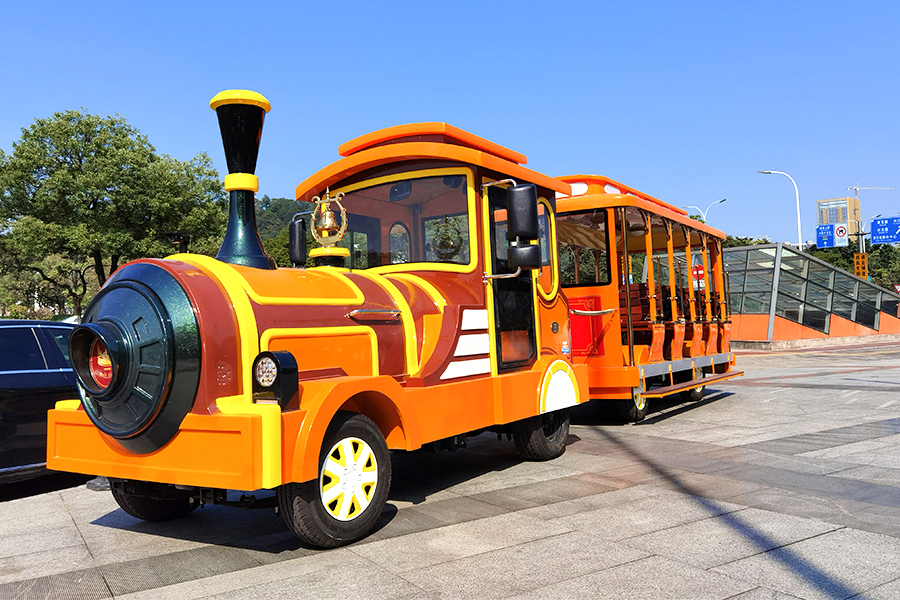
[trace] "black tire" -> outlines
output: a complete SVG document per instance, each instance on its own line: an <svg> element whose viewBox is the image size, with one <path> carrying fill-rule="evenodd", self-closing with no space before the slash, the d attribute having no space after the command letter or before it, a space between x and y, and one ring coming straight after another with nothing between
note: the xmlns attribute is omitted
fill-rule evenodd
<svg viewBox="0 0 900 600"><path fill-rule="evenodd" d="M180 498L156 498L125 492L121 486L112 485L111 492L118 505L127 513L135 518L150 522L160 522L185 517L197 508L198 503L194 502L187 496Z"/></svg>
<svg viewBox="0 0 900 600"><path fill-rule="evenodd" d="M633 423L642 421L646 417L647 407L647 400L639 395L632 399L618 399L616 402L617 410L621 418L627 422Z"/></svg>
<svg viewBox="0 0 900 600"><path fill-rule="evenodd" d="M320 454L319 476L316 480L300 483L286 483L278 487L279 511L290 530L308 545L321 548L334 548L354 542L366 536L375 526L383 511L389 492L391 480L391 463L389 451L381 432L374 422L364 415L339 411L326 432ZM342 477L329 471L326 465L347 462L345 447L357 455L350 468L353 472ZM344 492L339 492L337 498L327 492L340 485L350 493L346 499ZM367 478L366 473L373 474L371 479Z"/></svg>
<svg viewBox="0 0 900 600"><path fill-rule="evenodd" d="M704 396L706 391L706 386L704 385L689 390L685 390L680 393L682 398L684 401L693 402L701 400Z"/></svg>
<svg viewBox="0 0 900 600"><path fill-rule="evenodd" d="M528 460L539 461L551 460L560 456L565 452L570 423L569 408L563 409L524 419L511 424L513 439L520 454Z"/></svg>
<svg viewBox="0 0 900 600"><path fill-rule="evenodd" d="M681 397L685 402L699 401L704 397L706 390L706 385L702 385L691 389L680 392ZM697 368L692 373L688 371L685 375L686 379L683 381L689 381L691 377L694 379L701 379L705 376L701 369Z"/></svg>

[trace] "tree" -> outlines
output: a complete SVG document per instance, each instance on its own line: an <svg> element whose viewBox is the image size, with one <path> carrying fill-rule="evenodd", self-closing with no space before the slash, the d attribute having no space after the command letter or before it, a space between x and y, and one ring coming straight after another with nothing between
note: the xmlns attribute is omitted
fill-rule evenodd
<svg viewBox="0 0 900 600"><path fill-rule="evenodd" d="M227 216L227 202L222 185L209 157L201 153L189 161L180 161L165 155L158 155L148 140L120 116L104 117L69 110L35 122L22 133L10 156L0 152L0 218L8 225L0 231L3 249L0 266L5 272L25 271L38 274L45 283L65 293L74 306L79 306L89 290L88 273L92 273L100 286L125 261L141 257L166 256L174 251L164 234L177 231L192 235L191 251L212 254L218 249ZM52 256L53 270L45 262Z"/></svg>
<svg viewBox="0 0 900 600"><path fill-rule="evenodd" d="M258 230L266 253L275 260L277 265L284 267L290 266L288 225L295 214L302 212L310 212L316 207L314 203L283 198L271 198L264 196L256 202ZM312 236L309 232L309 223L310 215L302 215L307 224L307 251L315 245ZM308 257L307 266L313 266L313 260Z"/></svg>

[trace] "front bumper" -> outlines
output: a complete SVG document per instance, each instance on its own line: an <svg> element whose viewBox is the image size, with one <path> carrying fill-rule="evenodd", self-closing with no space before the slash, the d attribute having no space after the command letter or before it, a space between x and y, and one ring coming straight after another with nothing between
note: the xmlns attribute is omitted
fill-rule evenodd
<svg viewBox="0 0 900 600"><path fill-rule="evenodd" d="M96 428L83 410L58 407L48 412L47 467L51 469L118 478L192 486L227 489L252 490L269 487L263 476L263 416L259 414L222 414L204 415L188 414L181 423L179 431L167 445L154 453L143 455L130 453Z"/></svg>

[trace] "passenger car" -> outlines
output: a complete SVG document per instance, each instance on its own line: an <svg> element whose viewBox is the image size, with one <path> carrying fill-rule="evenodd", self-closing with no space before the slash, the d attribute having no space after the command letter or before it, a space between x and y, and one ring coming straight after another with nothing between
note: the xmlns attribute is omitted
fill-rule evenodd
<svg viewBox="0 0 900 600"><path fill-rule="evenodd" d="M8 483L45 474L46 453L47 412L58 400L78 398L76 379L68 358L68 340L73 324L46 321L19 320L0 320L0 483Z"/></svg>

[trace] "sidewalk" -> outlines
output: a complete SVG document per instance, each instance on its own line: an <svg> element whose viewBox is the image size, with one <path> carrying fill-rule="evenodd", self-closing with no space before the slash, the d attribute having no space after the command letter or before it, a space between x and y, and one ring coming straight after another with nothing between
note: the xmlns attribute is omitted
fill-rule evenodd
<svg viewBox="0 0 900 600"><path fill-rule="evenodd" d="M617 425L612 411L595 402L576 410L566 455L548 463L521 462L512 443L485 433L457 452L394 454L394 479L389 505L376 534L353 546L326 552L303 549L272 510L245 511L211 505L182 520L156 524L139 522L119 510L110 494L75 488L0 504L0 598L250 599L305 598L588 598L683 599L898 598L900 589L900 346L781 355L752 355L738 358L746 377L720 384L702 401L688 405L669 399L652 404L649 419L638 425Z"/></svg>

